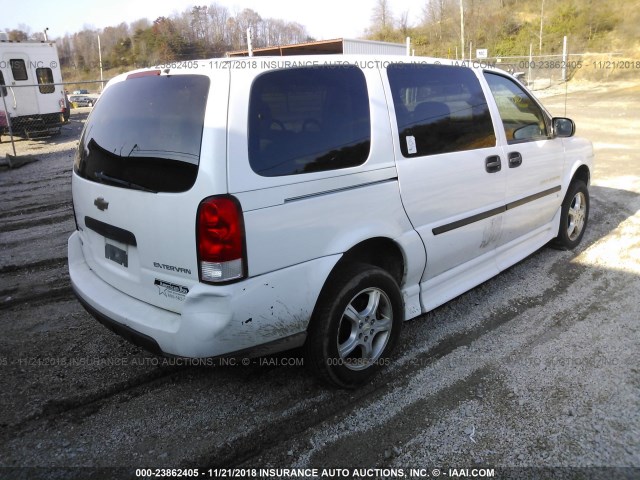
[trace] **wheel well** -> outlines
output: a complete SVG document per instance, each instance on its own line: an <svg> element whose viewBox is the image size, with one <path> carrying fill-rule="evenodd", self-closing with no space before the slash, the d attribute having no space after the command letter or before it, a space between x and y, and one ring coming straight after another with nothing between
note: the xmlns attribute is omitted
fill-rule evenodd
<svg viewBox="0 0 640 480"><path fill-rule="evenodd" d="M576 171L572 179L572 183L575 180L581 180L587 185L589 185L590 173L588 167L585 165L581 165Z"/></svg>
<svg viewBox="0 0 640 480"><path fill-rule="evenodd" d="M336 267L338 267L346 263L360 262L370 264L376 266L385 270L395 278L399 285L401 286L405 271L405 266L404 257L400 248L395 242L387 238L378 237L366 240L356 245L347 251L340 260Z"/></svg>

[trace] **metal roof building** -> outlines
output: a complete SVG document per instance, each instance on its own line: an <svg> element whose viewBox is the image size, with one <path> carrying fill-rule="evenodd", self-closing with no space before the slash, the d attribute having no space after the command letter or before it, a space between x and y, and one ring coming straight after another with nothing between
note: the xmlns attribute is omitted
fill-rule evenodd
<svg viewBox="0 0 640 480"><path fill-rule="evenodd" d="M296 44L258 48L252 49L253 56L279 56L302 55L327 54L366 54L389 55L407 55L407 47L403 44L376 41L338 38L340 39L325 40ZM241 57L250 55L248 50L239 50L226 53L228 57Z"/></svg>

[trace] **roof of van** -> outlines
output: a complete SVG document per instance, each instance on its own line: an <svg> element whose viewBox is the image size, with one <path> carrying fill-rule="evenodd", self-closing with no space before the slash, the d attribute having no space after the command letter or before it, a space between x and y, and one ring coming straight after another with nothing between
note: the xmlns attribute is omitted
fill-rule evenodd
<svg viewBox="0 0 640 480"><path fill-rule="evenodd" d="M495 67L499 67L500 61L481 59L452 59L422 56L385 54L309 54L305 55L277 55L246 57L233 57L206 59L211 65L219 65L226 62L232 64L237 63L241 65L249 61L256 62L259 68L289 68L299 66L304 66L352 64L364 68L385 67L392 63L413 64L451 65L474 68L491 69Z"/></svg>
<svg viewBox="0 0 640 480"><path fill-rule="evenodd" d="M362 69L385 68L392 64L401 64L458 66L479 69L495 70L500 64L483 60L449 59L430 57L390 55L352 54L327 54L323 55L262 56L256 57L230 57L177 61L131 70L120 74L112 78L108 83L112 84L130 78L156 74L157 75L185 74L193 72L194 64L198 63L197 69L199 73L206 74L207 70L240 70L244 69L255 70L270 70L288 68L317 67L326 65L341 66L353 65Z"/></svg>

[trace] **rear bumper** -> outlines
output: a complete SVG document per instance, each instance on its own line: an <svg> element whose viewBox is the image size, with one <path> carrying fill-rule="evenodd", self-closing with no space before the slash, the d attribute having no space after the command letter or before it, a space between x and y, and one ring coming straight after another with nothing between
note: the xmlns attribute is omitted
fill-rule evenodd
<svg viewBox="0 0 640 480"><path fill-rule="evenodd" d="M153 352L182 357L198 358L228 355L261 355L299 346L304 343L309 320L324 281L340 256L325 257L229 285L219 286L195 284L186 296L181 314L156 307L123 293L100 279L89 267L84 258L79 234L75 232L68 240L69 270L72 288L83 306L102 323L129 340Z"/></svg>
<svg viewBox="0 0 640 480"><path fill-rule="evenodd" d="M89 313L101 323L115 333L121 336L130 342L141 347L150 352L157 354L162 354L164 353L156 341L156 340L149 336L136 331L125 325L118 323L95 308L83 298L81 293L76 290L72 283L72 288L78 300Z"/></svg>

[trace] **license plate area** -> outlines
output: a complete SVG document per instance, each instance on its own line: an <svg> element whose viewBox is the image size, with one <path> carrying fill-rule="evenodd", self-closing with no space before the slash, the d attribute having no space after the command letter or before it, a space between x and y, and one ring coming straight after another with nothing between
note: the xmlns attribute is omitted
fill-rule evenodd
<svg viewBox="0 0 640 480"><path fill-rule="evenodd" d="M105 258L125 267L128 268L128 253L126 244L122 244L108 240L106 240L105 245Z"/></svg>

